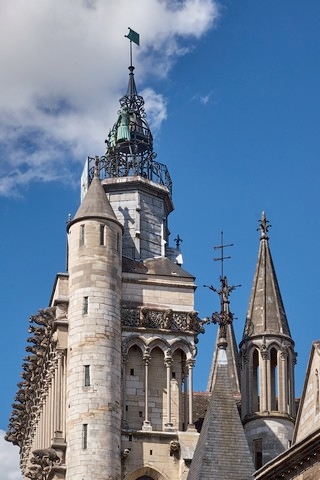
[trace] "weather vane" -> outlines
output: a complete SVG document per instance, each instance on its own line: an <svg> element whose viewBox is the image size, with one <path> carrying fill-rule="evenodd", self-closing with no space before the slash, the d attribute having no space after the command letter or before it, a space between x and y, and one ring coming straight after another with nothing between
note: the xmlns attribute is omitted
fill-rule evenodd
<svg viewBox="0 0 320 480"><path fill-rule="evenodd" d="M129 32L125 37L129 39L130 41L130 64L132 67L132 42L136 44L138 46L140 46L140 35L129 27L128 26Z"/></svg>

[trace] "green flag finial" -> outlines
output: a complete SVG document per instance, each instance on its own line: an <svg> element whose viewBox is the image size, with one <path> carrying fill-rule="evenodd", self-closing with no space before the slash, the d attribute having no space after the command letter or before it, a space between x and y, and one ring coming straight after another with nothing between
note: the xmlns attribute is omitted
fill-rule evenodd
<svg viewBox="0 0 320 480"><path fill-rule="evenodd" d="M140 46L140 35L129 27L128 26L129 30L129 34L124 36L129 39L132 42L139 46Z"/></svg>

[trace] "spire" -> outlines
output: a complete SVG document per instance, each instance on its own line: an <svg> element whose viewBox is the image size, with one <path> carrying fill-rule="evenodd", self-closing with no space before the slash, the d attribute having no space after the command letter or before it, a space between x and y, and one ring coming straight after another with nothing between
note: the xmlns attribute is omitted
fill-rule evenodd
<svg viewBox="0 0 320 480"><path fill-rule="evenodd" d="M241 480L245 478L250 478L254 471L248 445L240 418L237 406L237 399L234 394L234 388L231 384L231 373L234 367L228 363L227 342L228 333L232 327L232 314L229 310L229 293L236 287L229 287L226 277L220 277L221 288L218 292L221 300L221 312L212 314L212 321L219 324L219 331L217 339L217 351L211 388L211 397L189 472L188 480L211 480L225 478L232 480Z"/></svg>
<svg viewBox="0 0 320 480"><path fill-rule="evenodd" d="M232 391L235 396L239 398L240 394L240 390L238 364L238 353L233 324L233 315L230 310L229 303L230 305L229 296L230 294L237 286L230 286L226 276L220 276L220 289L216 290L213 286L208 287L219 294L221 308L220 313L216 312L212 314L212 323L216 323L219 324L219 329L217 335L214 355L208 381L207 391L212 392L217 372L217 367L220 361L224 361L224 357L228 364L229 375Z"/></svg>
<svg viewBox="0 0 320 480"><path fill-rule="evenodd" d="M244 331L243 339L249 336L259 335L268 333L273 334L279 333L291 337L290 331L276 275L269 246L269 242L268 231L271 226L263 211L258 230L261 231L259 252L249 305Z"/></svg>
<svg viewBox="0 0 320 480"><path fill-rule="evenodd" d="M100 158L99 169L101 179L119 177L139 177L163 185L167 187L171 196L172 190L172 182L167 167L161 163L154 161L157 155L153 150L153 137L146 118L144 98L138 94L135 81L134 74L135 67L131 64L129 67L129 80L126 94L121 97L119 101L120 105L117 118L109 132L105 142L107 146L104 155ZM88 174L90 182L93 177L94 165L94 158L89 158Z"/></svg>

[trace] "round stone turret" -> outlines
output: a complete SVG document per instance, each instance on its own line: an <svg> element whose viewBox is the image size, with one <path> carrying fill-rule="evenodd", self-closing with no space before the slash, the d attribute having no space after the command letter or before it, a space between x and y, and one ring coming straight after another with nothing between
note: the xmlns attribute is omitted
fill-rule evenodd
<svg viewBox="0 0 320 480"><path fill-rule="evenodd" d="M68 321L69 325L66 398L67 466L66 480L101 480L110 479L115 480L120 478L121 456L120 450L121 434L121 327L120 308L122 257L121 247L122 241L122 227L116 218L102 187L99 178L95 176L83 201L74 219L68 225L69 253L68 257L69 279L69 298Z"/></svg>

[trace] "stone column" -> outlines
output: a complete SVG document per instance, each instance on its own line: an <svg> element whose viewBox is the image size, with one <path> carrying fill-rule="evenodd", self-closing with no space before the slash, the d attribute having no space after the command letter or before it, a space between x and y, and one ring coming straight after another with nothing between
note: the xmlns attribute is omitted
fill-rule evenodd
<svg viewBox="0 0 320 480"><path fill-rule="evenodd" d="M296 414L295 393L295 375L294 373L295 367L297 360L297 353L290 349L289 359L289 363L290 387L290 415L294 416L295 418Z"/></svg>
<svg viewBox="0 0 320 480"><path fill-rule="evenodd" d="M288 383L287 369L288 361L288 352L283 348L280 353L279 374L279 387L278 398L279 396L278 403L278 410L283 413L289 413L290 409L288 403L289 400L288 389L290 386Z"/></svg>
<svg viewBox="0 0 320 480"><path fill-rule="evenodd" d="M172 361L171 351L168 350L165 357L164 362L166 367L167 389L167 421L165 425L165 430L168 431L172 431L173 429L173 424L171 420L171 369Z"/></svg>
<svg viewBox="0 0 320 480"><path fill-rule="evenodd" d="M122 353L122 428L126 428L127 424L127 420L126 401L126 364L128 356L126 351L123 350Z"/></svg>
<svg viewBox="0 0 320 480"><path fill-rule="evenodd" d="M183 391L184 409L183 426L183 430L185 431L187 430L188 420L188 401L187 390L188 392L187 385L188 387L187 380L187 374L186 365L184 361L183 366L182 372Z"/></svg>
<svg viewBox="0 0 320 480"><path fill-rule="evenodd" d="M149 416L149 404L148 406L149 398L149 388L148 384L149 370L149 365L151 358L150 354L149 353L149 349L147 346L144 353L143 358L145 365L145 418L143 423L142 430L147 431L151 431L152 427L148 418Z"/></svg>
<svg viewBox="0 0 320 480"><path fill-rule="evenodd" d="M53 429L55 438L62 438L62 411L64 399L63 398L63 385L62 368L63 354L63 350L58 350L57 353L57 360L56 358L57 363L55 371L55 381L54 398L55 406L54 425Z"/></svg>
<svg viewBox="0 0 320 480"><path fill-rule="evenodd" d="M195 364L195 360L193 359L188 359L186 363L187 364L189 381L189 413L188 426L188 430L194 430L193 417L193 368Z"/></svg>
<svg viewBox="0 0 320 480"><path fill-rule="evenodd" d="M269 410L270 410L270 405L268 409L267 394L268 390L267 385L267 352L266 345L262 345L260 349L261 369L260 367L261 377L259 380L260 384L260 388L258 389L258 393L260 389L260 403L259 408L261 412L265 412Z"/></svg>

